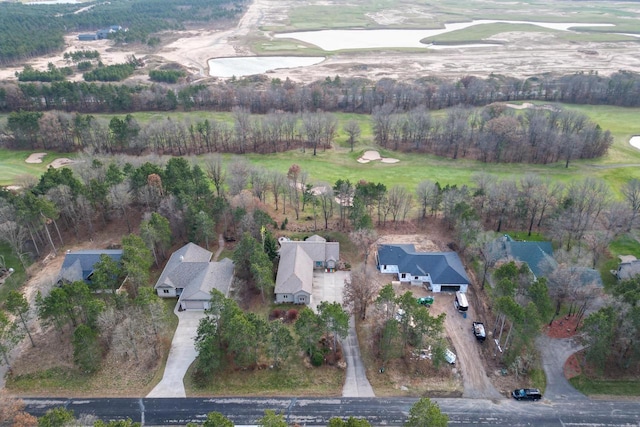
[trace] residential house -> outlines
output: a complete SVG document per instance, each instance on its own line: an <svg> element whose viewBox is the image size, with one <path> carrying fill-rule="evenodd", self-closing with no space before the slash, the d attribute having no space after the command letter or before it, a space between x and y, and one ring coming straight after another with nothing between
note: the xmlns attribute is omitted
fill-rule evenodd
<svg viewBox="0 0 640 427"><path fill-rule="evenodd" d="M102 249L94 249L90 250L67 251L60 271L56 283L61 284L70 283L78 281L83 281L91 286L91 279L94 271L94 267L100 260L101 255L107 255L116 262L120 262L123 252L121 249L114 250Z"/></svg>
<svg viewBox="0 0 640 427"><path fill-rule="evenodd" d="M317 235L313 235L304 241L292 241L285 238L280 239L280 258L276 277L275 296L277 303L292 303L309 305L311 301L314 269L320 269L330 271L335 271L339 257L339 242L328 242L323 238Z"/></svg>
<svg viewBox="0 0 640 427"><path fill-rule="evenodd" d="M619 256L621 263L619 264L617 269L612 271L618 280L629 280L634 278L640 274L640 261L635 256L631 255L627 255L625 256Z"/></svg>
<svg viewBox="0 0 640 427"><path fill-rule="evenodd" d="M193 243L189 243L172 254L154 287L159 297L167 298L178 297L179 306L181 310L194 309L209 309L210 293L215 287L227 297L233 277L234 266L232 260L224 259L219 262L210 262L213 253Z"/></svg>
<svg viewBox="0 0 640 427"><path fill-rule="evenodd" d="M459 257L456 252L416 252L414 244L388 244L379 246L376 254L377 266L381 273L390 274L395 274L400 282L427 287L434 292L453 292L457 291L466 292L470 281Z"/></svg>
<svg viewBox="0 0 640 427"><path fill-rule="evenodd" d="M496 261L514 261L518 263L525 263L535 278L546 277L560 270L561 275L565 277L572 277L574 281L584 286L591 285L602 288L603 284L599 271L588 267L570 266L560 266L554 258L551 242L547 241L517 241L506 234L501 237L488 244L486 248L491 258Z"/></svg>

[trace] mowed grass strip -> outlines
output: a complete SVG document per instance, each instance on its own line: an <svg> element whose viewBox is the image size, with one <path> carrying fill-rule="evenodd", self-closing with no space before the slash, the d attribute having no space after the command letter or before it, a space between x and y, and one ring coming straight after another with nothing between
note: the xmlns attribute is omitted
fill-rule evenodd
<svg viewBox="0 0 640 427"><path fill-rule="evenodd" d="M603 380L590 378L584 375L580 375L569 379L570 383L579 391L589 396L595 395L610 396L640 396L640 381L634 380Z"/></svg>

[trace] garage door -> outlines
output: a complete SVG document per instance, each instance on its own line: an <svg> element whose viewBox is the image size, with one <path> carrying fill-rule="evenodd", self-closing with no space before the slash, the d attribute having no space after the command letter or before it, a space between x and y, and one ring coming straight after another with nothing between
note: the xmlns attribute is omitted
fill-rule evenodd
<svg viewBox="0 0 640 427"><path fill-rule="evenodd" d="M441 292L455 292L460 291L460 287L459 285L451 286L446 286L442 285L441 288Z"/></svg>

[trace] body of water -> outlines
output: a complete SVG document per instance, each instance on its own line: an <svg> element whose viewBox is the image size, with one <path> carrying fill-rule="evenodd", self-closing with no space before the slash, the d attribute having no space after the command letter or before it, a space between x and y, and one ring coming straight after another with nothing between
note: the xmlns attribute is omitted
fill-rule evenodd
<svg viewBox="0 0 640 427"><path fill-rule="evenodd" d="M235 76L238 77L265 73L270 70L303 67L317 64L323 61L325 57L279 57L273 56L271 57L236 57L211 59L208 61L209 69L209 74L213 76L227 78Z"/></svg>
<svg viewBox="0 0 640 427"><path fill-rule="evenodd" d="M640 149L640 135L638 135L630 138L630 145L638 149Z"/></svg>
<svg viewBox="0 0 640 427"><path fill-rule="evenodd" d="M476 20L471 22L453 23L445 24L444 29L425 30L403 29L388 29L366 30L362 29L346 30L325 30L276 34L274 38L287 38L299 40L317 46L326 51L333 51L347 49L401 48L431 48L433 46L419 42L420 40L477 25L498 23L521 24L527 24L560 31L567 31L571 28L580 27L592 27L613 26L613 24L567 23L557 23L499 20ZM458 45L453 47L485 47L487 44L473 44L471 45ZM441 50L443 45L437 45Z"/></svg>

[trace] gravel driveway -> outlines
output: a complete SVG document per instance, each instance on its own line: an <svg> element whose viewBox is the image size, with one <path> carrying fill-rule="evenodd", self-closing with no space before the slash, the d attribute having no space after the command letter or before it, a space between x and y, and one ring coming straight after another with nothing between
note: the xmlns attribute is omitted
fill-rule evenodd
<svg viewBox="0 0 640 427"><path fill-rule="evenodd" d="M464 390L463 398L499 399L504 397L494 387L487 376L481 355L479 350L481 345L492 345L489 340L483 343L478 343L472 332L472 322L479 319L474 318L473 304L470 305L466 318L453 306L454 294L450 293L431 293L421 288L413 287L412 292L417 296L433 295L436 300L430 309L431 315L437 315L441 313L446 313L445 326L446 334L454 345L452 349L457 356L456 366L462 373Z"/></svg>

